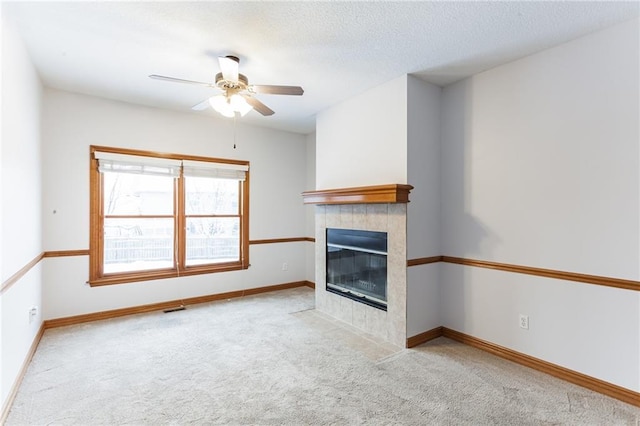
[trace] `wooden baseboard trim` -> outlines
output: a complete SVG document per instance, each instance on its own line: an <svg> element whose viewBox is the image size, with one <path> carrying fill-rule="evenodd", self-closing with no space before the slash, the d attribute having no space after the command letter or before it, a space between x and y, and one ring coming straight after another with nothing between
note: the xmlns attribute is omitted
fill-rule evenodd
<svg viewBox="0 0 640 426"><path fill-rule="evenodd" d="M0 413L0 425L5 424L8 415L27 370L30 363L35 353L44 333L45 329L44 322L40 327L35 337L23 362L21 369L12 386L8 396L2 407L2 411Z"/></svg>
<svg viewBox="0 0 640 426"><path fill-rule="evenodd" d="M406 348L412 348L419 345L427 342L434 339L443 336L443 327L441 326L435 328L419 334L408 338L406 342Z"/></svg>
<svg viewBox="0 0 640 426"><path fill-rule="evenodd" d="M156 303L93 313L59 318L44 321L44 328L47 329L89 322L114 318L130 315L156 311L175 308L181 306L191 305L210 302L219 300L235 298L275 291L299 287L304 287L308 286L307 281L298 281L288 283L222 293Z"/></svg>
<svg viewBox="0 0 640 426"><path fill-rule="evenodd" d="M311 288L314 289L315 289L315 283L307 280L308 281L304 281L306 286Z"/></svg>
<svg viewBox="0 0 640 426"><path fill-rule="evenodd" d="M569 382L617 399L632 405L640 407L640 393L603 381L569 369L539 359L501 346L442 326L442 335L451 339L485 351L514 362L545 373Z"/></svg>
<svg viewBox="0 0 640 426"><path fill-rule="evenodd" d="M246 296L264 293L268 292L288 289L300 287L306 287L306 281L297 281L293 282L275 285L244 290L242 296Z"/></svg>

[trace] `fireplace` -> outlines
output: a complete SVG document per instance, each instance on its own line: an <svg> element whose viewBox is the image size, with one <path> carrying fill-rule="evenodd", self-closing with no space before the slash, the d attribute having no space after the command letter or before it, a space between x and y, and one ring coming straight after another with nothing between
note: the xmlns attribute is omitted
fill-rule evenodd
<svg viewBox="0 0 640 426"><path fill-rule="evenodd" d="M316 271L315 275L316 309L321 312L399 347L405 347L407 336L407 206L411 185L391 184L387 185L308 191L303 194L305 204L315 204L315 222L316 226L315 239ZM329 279L328 258L339 256L327 250L327 242L330 238L333 245L352 247L355 244L335 244L331 230L359 230L377 233L385 234L387 242L382 250L374 249L369 261L379 266L380 255L386 251L386 274L373 274L377 277L385 276L386 280L385 287L386 309L380 309L384 304L371 299L366 299L369 303L361 303L363 299L357 300L352 292L363 293L362 288L350 288L351 292L343 293L326 284L337 279ZM374 294L372 299L385 299Z"/></svg>
<svg viewBox="0 0 640 426"><path fill-rule="evenodd" d="M386 311L387 307L387 232L344 229L326 228L326 290L361 303Z"/></svg>

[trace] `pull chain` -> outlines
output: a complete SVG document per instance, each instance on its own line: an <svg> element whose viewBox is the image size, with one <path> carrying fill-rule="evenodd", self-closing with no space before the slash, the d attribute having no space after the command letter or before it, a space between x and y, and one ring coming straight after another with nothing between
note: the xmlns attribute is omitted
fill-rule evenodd
<svg viewBox="0 0 640 426"><path fill-rule="evenodd" d="M233 124L233 148L236 149L236 125L237 113L234 113Z"/></svg>

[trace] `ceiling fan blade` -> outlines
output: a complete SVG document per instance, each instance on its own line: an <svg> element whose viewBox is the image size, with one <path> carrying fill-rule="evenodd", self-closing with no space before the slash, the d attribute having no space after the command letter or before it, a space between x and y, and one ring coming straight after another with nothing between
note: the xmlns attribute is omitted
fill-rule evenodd
<svg viewBox="0 0 640 426"><path fill-rule="evenodd" d="M228 55L223 57L218 57L220 68L224 79L228 81L237 82L239 77L239 60L237 57Z"/></svg>
<svg viewBox="0 0 640 426"><path fill-rule="evenodd" d="M269 94L288 95L302 95L304 92L303 88L299 86L289 86L267 85L253 85L248 89L252 92L257 93Z"/></svg>
<svg viewBox="0 0 640 426"><path fill-rule="evenodd" d="M269 116L274 114L274 111L272 110L264 104L254 97L243 95L244 98L247 102L250 105L258 112L264 116Z"/></svg>
<svg viewBox="0 0 640 426"><path fill-rule="evenodd" d="M170 77L158 75L149 75L150 78L159 80L164 81L190 84L201 85L215 88L216 86L210 83L201 82L181 79Z"/></svg>
<svg viewBox="0 0 640 426"><path fill-rule="evenodd" d="M194 110L199 111L207 109L210 105L209 99L205 99L205 100L198 104L193 106L191 109Z"/></svg>

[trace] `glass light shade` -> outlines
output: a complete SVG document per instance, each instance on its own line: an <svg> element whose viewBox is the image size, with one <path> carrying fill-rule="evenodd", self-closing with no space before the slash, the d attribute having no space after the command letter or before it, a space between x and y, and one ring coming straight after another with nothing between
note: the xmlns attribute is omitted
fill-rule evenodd
<svg viewBox="0 0 640 426"><path fill-rule="evenodd" d="M233 117L234 113L232 108L228 101L227 97L223 95L218 95L209 99L210 105L218 112L224 116L229 117Z"/></svg>
<svg viewBox="0 0 640 426"><path fill-rule="evenodd" d="M235 114L236 111L243 116L247 114L252 108L242 96L235 94L230 97L223 95L218 95L211 98L209 100L210 105L218 112L224 116L232 118Z"/></svg>
<svg viewBox="0 0 640 426"><path fill-rule="evenodd" d="M228 109L228 108L226 109L221 111L217 111L224 116L229 118L233 118L235 115L234 111L232 109Z"/></svg>
<svg viewBox="0 0 640 426"><path fill-rule="evenodd" d="M239 95L235 94L231 96L231 97L229 102L234 111L240 112L241 116L245 116L252 108L252 106L248 104L244 97Z"/></svg>

